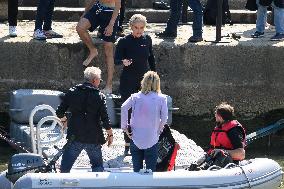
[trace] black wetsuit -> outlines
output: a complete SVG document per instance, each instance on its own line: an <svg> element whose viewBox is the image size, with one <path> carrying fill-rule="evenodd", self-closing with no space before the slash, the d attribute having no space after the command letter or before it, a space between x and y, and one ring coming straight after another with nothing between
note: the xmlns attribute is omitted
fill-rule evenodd
<svg viewBox="0 0 284 189"><path fill-rule="evenodd" d="M124 66L120 78L120 85L119 89L121 96L122 102L128 99L133 93L138 92L140 88L140 84L144 74L149 70L156 71L155 63L155 59L153 54L152 45L152 38L148 35L143 35L139 38L135 38L131 33L119 40L116 47L115 56L115 64L118 65L122 64L122 60L127 59L132 60L132 64L128 66ZM124 132L124 138L126 143L130 143L130 140ZM131 109L128 116L130 121Z"/></svg>
<svg viewBox="0 0 284 189"><path fill-rule="evenodd" d="M116 47L115 56L115 64L117 65L122 64L122 59L128 59L128 60L132 59L132 63L128 66L124 66L121 74L120 81L120 88L119 88L122 99L124 101L132 94L136 92L140 89L140 84L144 74L149 70L156 71L155 64L155 59L153 54L152 45L152 38L148 35L143 35L138 38L134 38L132 34L130 34L120 39Z"/></svg>

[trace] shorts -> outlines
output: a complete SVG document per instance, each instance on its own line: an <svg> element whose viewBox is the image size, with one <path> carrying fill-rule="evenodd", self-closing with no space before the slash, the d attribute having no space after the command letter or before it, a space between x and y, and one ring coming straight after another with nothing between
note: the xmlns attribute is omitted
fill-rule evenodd
<svg viewBox="0 0 284 189"><path fill-rule="evenodd" d="M113 44L116 40L115 38L117 30L118 24L118 18L117 18L113 27L113 32L111 36L105 36L104 31L105 29L108 25L111 19L113 13L113 9L108 7L103 6L98 3L97 3L85 14L84 18L88 19L91 24L91 26L89 29L89 31L93 31L99 26L100 26L99 31L101 33L100 37L103 41L108 42L113 42Z"/></svg>

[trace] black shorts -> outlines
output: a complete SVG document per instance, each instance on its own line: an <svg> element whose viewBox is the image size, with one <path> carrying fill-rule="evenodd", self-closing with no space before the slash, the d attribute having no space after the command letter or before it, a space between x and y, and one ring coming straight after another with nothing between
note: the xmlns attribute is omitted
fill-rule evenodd
<svg viewBox="0 0 284 189"><path fill-rule="evenodd" d="M88 19L91 24L91 26L89 29L89 31L93 31L99 26L100 26L99 31L102 35L101 34L100 38L107 42L115 42L115 36L117 31L118 23L118 18L117 18L113 27L113 32L111 36L105 36L104 31L105 29L108 25L111 19L113 13L113 9L108 7L103 6L98 3L97 3L85 14L84 18Z"/></svg>

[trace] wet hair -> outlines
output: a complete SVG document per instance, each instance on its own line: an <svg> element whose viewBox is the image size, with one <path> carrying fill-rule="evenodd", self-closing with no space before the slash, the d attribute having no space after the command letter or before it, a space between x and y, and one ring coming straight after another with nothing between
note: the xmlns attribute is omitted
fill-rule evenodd
<svg viewBox="0 0 284 189"><path fill-rule="evenodd" d="M216 105L215 113L222 117L223 120L225 121L229 121L233 120L235 115L234 114L234 107L233 107L226 102L222 102L222 103L217 106Z"/></svg>
<svg viewBox="0 0 284 189"><path fill-rule="evenodd" d="M91 82L95 79L99 78L100 80L101 76L101 70L97 67L93 67L94 66L90 67L87 67L84 71L84 77L85 81L90 82Z"/></svg>
<svg viewBox="0 0 284 189"><path fill-rule="evenodd" d="M134 25L136 23L140 22L144 23L145 27L147 23L147 21L146 17L141 14L135 14L130 18L129 23L130 27Z"/></svg>
<svg viewBox="0 0 284 189"><path fill-rule="evenodd" d="M149 72L145 73L143 78L141 82L141 92L144 94L146 94L152 91L153 92L161 93L160 86L160 80L159 76L156 72L152 71L147 71Z"/></svg>

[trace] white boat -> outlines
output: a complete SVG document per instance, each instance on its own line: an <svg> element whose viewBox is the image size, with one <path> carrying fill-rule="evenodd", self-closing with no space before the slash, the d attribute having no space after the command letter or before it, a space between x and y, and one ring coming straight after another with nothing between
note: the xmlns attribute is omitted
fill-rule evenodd
<svg viewBox="0 0 284 189"><path fill-rule="evenodd" d="M190 171L183 169L197 160L204 152L199 146L185 136L173 130L173 135L176 136L176 141L180 144L181 148L178 152L176 162L176 171L160 172L142 171L138 173L134 173L131 167L131 157L123 157L123 133L118 129L114 130L114 139L116 142L110 148L105 146L102 147L104 159L105 172L98 172L94 173L90 172L90 167L88 158L84 152L78 158L70 173L28 173L22 176L13 184L5 177L6 173L2 172L0 176L0 189L46 189L51 188L55 189L64 188L81 189L104 188L201 188L216 188L220 189L225 188L240 188L271 189L276 188L280 185L283 178L283 174L281 166L273 160L265 158L260 158L242 161L239 165L230 164L224 168L213 166L207 170L197 171ZM55 116L55 110L49 106L41 105L33 109L29 117L29 125L15 124L11 124L11 129L14 134L14 138L26 145L25 147L32 149L32 152L40 155L44 153L50 158L55 154L54 149L48 148L55 144L61 147L66 142L64 139L65 134L60 132L61 131L56 125L60 125L60 121L54 116L48 116L38 120L38 124L34 126L34 116L36 112L45 109L49 110ZM53 120L53 124L47 129L43 122Z"/></svg>
<svg viewBox="0 0 284 189"><path fill-rule="evenodd" d="M282 180L283 174L281 167L273 160L265 158L258 158L240 162L240 166L228 165L227 167L219 169L212 167L208 170L196 171L179 170L167 172L142 172L136 173L117 169L110 172L96 172L98 173L87 172L78 174L78 172L68 173L28 173L20 178L11 189L46 189L51 188L55 189L60 188L86 189L99 188L176 188L198 188L211 189L213 188L224 189L222 188L231 189L251 188L256 189L274 189L280 186Z"/></svg>

